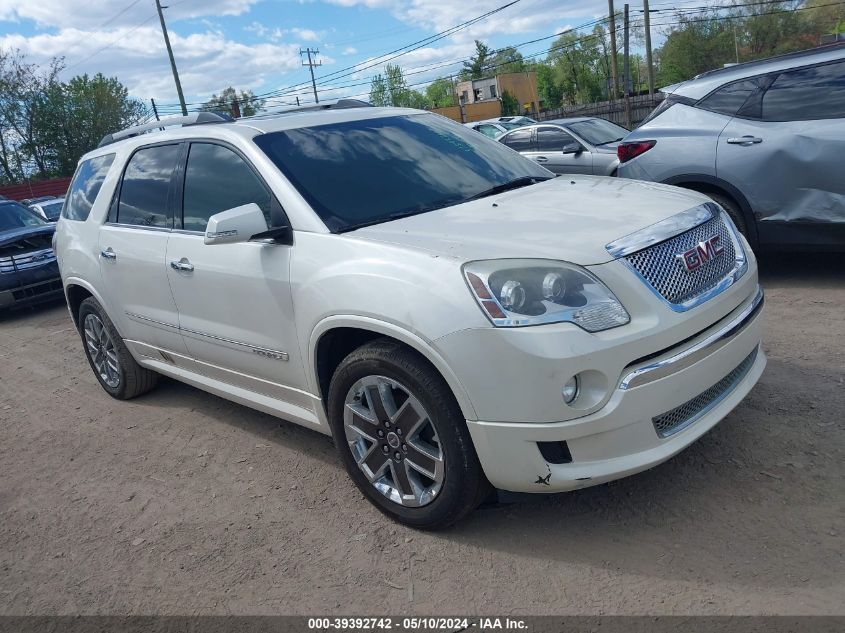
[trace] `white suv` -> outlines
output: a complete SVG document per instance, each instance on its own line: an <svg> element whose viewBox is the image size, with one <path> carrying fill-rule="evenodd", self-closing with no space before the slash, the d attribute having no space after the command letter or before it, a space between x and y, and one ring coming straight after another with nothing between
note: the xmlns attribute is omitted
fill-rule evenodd
<svg viewBox="0 0 845 633"><path fill-rule="evenodd" d="M229 122L207 113L161 131L137 127L108 137L80 161L57 231L56 248L69 307L96 378L110 395L125 400L152 389L159 373L332 436L350 476L380 511L420 529L447 526L470 511L495 489L543 493L583 488L635 473L668 459L705 433L743 399L762 373L766 361L760 345L762 300L753 253L722 210L703 195L663 185L587 176L557 177L506 147L434 113L342 103Z"/></svg>

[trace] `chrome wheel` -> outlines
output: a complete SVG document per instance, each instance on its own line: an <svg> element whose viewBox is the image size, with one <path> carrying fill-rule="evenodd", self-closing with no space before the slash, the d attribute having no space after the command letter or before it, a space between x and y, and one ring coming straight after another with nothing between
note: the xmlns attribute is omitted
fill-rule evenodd
<svg viewBox="0 0 845 633"><path fill-rule="evenodd" d="M119 363L114 344L102 321L97 315L89 313L85 317L83 326L85 343L89 355L97 373L103 382L111 388L117 388L120 383Z"/></svg>
<svg viewBox="0 0 845 633"><path fill-rule="evenodd" d="M344 427L347 443L358 466L374 487L386 497L403 506L420 507L432 502L442 488L444 477L444 456L437 432L422 404L403 386L395 380L382 376L368 376L357 381L346 394L344 410Z"/></svg>

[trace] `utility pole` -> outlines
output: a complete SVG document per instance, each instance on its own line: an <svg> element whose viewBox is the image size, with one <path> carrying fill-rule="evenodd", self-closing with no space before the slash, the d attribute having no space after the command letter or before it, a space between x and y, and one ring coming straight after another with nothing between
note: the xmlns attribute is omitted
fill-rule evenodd
<svg viewBox="0 0 845 633"><path fill-rule="evenodd" d="M618 68L617 55L616 32L615 14L613 0L608 0L610 25L609 26L611 46L611 59L612 81L612 88L610 98L612 102L618 97Z"/></svg>
<svg viewBox="0 0 845 633"><path fill-rule="evenodd" d="M183 93L175 61L170 42L163 14L163 9L168 7L162 7L160 0L156 0L156 5L166 46L179 99L183 116L187 116L187 110Z"/></svg>
<svg viewBox="0 0 845 633"><path fill-rule="evenodd" d="M315 56L320 52L316 49L312 51L310 47L300 51L300 55L307 54L308 58L308 62L303 62L302 66L306 64L309 68L311 76L313 92L316 104L320 102L319 101L314 74L313 66L320 66L321 62L312 61L311 54L314 52Z"/></svg>
<svg viewBox="0 0 845 633"><path fill-rule="evenodd" d="M296 104L299 108L300 104L299 96L296 96Z"/></svg>
<svg viewBox="0 0 845 633"><path fill-rule="evenodd" d="M643 0L644 19L645 39L648 83L649 95L653 98L655 90L655 81L653 65L653 58L650 25L650 17L649 0Z"/></svg>
<svg viewBox="0 0 845 633"><path fill-rule="evenodd" d="M624 50L623 54L624 58L624 71L623 86L624 94L625 116L626 123L629 130L632 126L630 103L631 81L630 68L630 55L629 44L630 40L629 31L630 26L629 19L629 4L624 4Z"/></svg>
<svg viewBox="0 0 845 633"><path fill-rule="evenodd" d="M157 121L161 121L158 113L157 107L153 98L150 99L150 100L155 117Z"/></svg>

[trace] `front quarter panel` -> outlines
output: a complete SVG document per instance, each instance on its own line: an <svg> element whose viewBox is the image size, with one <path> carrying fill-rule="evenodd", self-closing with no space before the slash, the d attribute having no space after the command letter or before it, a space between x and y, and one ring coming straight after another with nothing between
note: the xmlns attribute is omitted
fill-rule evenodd
<svg viewBox="0 0 845 633"><path fill-rule="evenodd" d="M453 388L466 415L472 415L467 400L461 396L459 383L436 353L430 342L458 330L473 328L493 328L473 298L462 277L461 263L458 259L358 238L352 233L344 235L297 232L291 260L291 281L297 330L302 354L306 361L310 391L315 394L320 393L315 368L316 346L320 336L333 327L356 327L392 336L414 347L438 368Z"/></svg>

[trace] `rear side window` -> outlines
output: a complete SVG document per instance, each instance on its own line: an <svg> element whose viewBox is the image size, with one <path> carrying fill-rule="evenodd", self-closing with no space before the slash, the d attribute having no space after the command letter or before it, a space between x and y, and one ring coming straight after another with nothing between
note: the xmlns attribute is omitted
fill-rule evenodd
<svg viewBox="0 0 845 633"><path fill-rule="evenodd" d="M710 94L699 102L698 106L704 109L724 114L730 116L734 116L740 109L751 95L757 91L759 81L755 78L736 82L723 86Z"/></svg>
<svg viewBox="0 0 845 633"><path fill-rule="evenodd" d="M69 190L62 214L64 218L69 220L84 221L88 218L92 207L99 193L107 173L116 155L112 153L89 159L81 162L74 177Z"/></svg>
<svg viewBox="0 0 845 633"><path fill-rule="evenodd" d="M501 131L496 127L491 125L479 125L476 129L485 135L492 138L496 137Z"/></svg>
<svg viewBox="0 0 845 633"><path fill-rule="evenodd" d="M250 203L256 203L262 210L270 227L271 194L269 190L250 167L238 154L223 146L207 143L193 143L190 148L185 177L183 205L183 229L193 231L205 231L209 217L222 211Z"/></svg>
<svg viewBox="0 0 845 633"><path fill-rule="evenodd" d="M169 228L168 213L168 198L172 177L177 164L179 144L172 144L139 149L131 158L126 168L121 186L116 223L150 227Z"/></svg>
<svg viewBox="0 0 845 633"><path fill-rule="evenodd" d="M561 152L564 146L575 141L573 137L564 131L557 128L547 127L537 129L537 151L546 152Z"/></svg>
<svg viewBox="0 0 845 633"><path fill-rule="evenodd" d="M780 73L765 93L762 100L762 119L768 121L788 121L845 118L845 60L813 67L799 69Z"/></svg>
<svg viewBox="0 0 845 633"><path fill-rule="evenodd" d="M517 151L532 151L531 136L531 132L530 128L525 130L517 130L510 133L500 141L505 145Z"/></svg>

